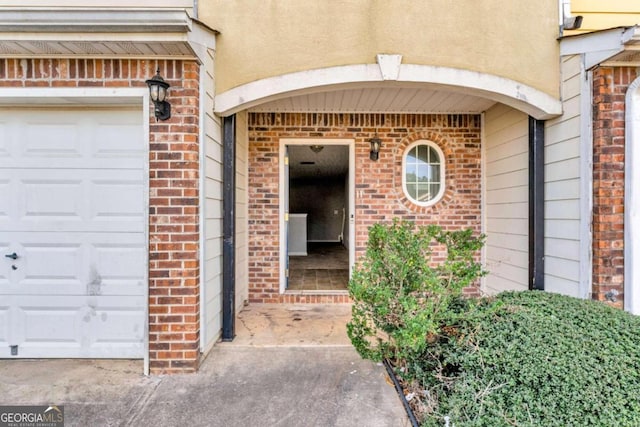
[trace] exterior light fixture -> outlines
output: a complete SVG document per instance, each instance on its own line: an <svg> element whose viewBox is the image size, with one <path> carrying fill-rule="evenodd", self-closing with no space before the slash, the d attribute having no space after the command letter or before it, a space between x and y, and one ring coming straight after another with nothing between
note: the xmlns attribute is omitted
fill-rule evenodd
<svg viewBox="0 0 640 427"><path fill-rule="evenodd" d="M369 140L371 148L370 149L370 159L376 162L379 158L379 151L382 145L382 143L381 139L377 137L377 131L375 135L375 136Z"/></svg>
<svg viewBox="0 0 640 427"><path fill-rule="evenodd" d="M310 150L317 154L317 153L321 152L324 148L324 146L320 145L312 145L308 147L310 148Z"/></svg>
<svg viewBox="0 0 640 427"><path fill-rule="evenodd" d="M167 89L171 86L161 77L159 67L157 70L157 74L150 79L145 81L150 91L150 97L154 104L154 107L156 120L168 120L171 116L171 107L170 103L166 101Z"/></svg>

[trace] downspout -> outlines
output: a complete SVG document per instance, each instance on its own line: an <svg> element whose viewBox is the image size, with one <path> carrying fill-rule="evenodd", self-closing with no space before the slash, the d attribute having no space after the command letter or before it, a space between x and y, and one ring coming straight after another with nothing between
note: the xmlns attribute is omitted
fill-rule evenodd
<svg viewBox="0 0 640 427"><path fill-rule="evenodd" d="M570 14L570 0L558 0L559 18L559 37L563 37L564 33L564 18L566 13L569 12ZM195 3L198 0L194 0Z"/></svg>
<svg viewBox="0 0 640 427"><path fill-rule="evenodd" d="M564 36L564 30L576 30L580 28L583 20L583 18L581 15L573 16L571 12L571 0L559 0L559 36L560 38Z"/></svg>
<svg viewBox="0 0 640 427"><path fill-rule="evenodd" d="M235 151L236 143L236 114L223 118L223 273L222 296L222 341L232 341L235 336L235 211L236 186L235 181L236 168L235 161L236 155Z"/></svg>
<svg viewBox="0 0 640 427"><path fill-rule="evenodd" d="M593 240L592 230L593 208L593 116L592 99L593 77L592 72L585 67L585 57L583 53L581 60L580 116L581 120L580 129L580 184L581 188L580 193L580 273L579 298L587 299L591 298L593 279L593 263L592 256L593 250L592 246Z"/></svg>
<svg viewBox="0 0 640 427"><path fill-rule="evenodd" d="M206 307L206 301L207 297L205 279L206 281L206 260L205 247L207 234L205 218L206 194L205 190L206 180L206 157L205 120L206 114L203 101L206 97L205 80L206 70L204 64L200 65L199 88L199 132L198 136L199 146L199 162L200 166L199 183L199 253L200 275L200 350L202 354L206 351L205 346L208 342L211 331L207 330Z"/></svg>
<svg viewBox="0 0 640 427"><path fill-rule="evenodd" d="M193 11L192 9L193 18L197 20L198 18L198 0L194 0L193 3Z"/></svg>
<svg viewBox="0 0 640 427"><path fill-rule="evenodd" d="M529 290L544 290L544 207L545 203L544 190L544 121L536 119L530 116L529 119Z"/></svg>
<svg viewBox="0 0 640 427"><path fill-rule="evenodd" d="M481 209L481 233L487 236L488 232L486 226L487 222L487 209L486 205L487 201L487 185L486 146L486 113L482 112L480 116L481 124L481 204L480 202ZM485 244L481 249L481 265L486 266L487 264L487 245ZM481 292L485 292L487 289L487 275L484 275L480 280L480 286Z"/></svg>

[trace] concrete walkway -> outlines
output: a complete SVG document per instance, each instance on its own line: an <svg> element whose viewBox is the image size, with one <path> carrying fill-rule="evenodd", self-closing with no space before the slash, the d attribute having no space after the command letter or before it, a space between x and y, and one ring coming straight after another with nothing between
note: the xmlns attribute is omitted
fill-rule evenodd
<svg viewBox="0 0 640 427"><path fill-rule="evenodd" d="M252 305L239 314L234 342L217 344L211 351L197 374L143 377L141 361L119 360L0 360L0 405L39 404L65 405L65 426L385 426L410 426L400 402L381 365L362 360L352 348L346 336L345 324L350 312L347 305Z"/></svg>

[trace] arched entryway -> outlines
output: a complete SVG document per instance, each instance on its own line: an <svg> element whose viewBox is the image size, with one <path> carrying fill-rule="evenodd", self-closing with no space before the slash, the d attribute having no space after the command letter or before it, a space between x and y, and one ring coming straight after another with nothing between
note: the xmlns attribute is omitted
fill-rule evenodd
<svg viewBox="0 0 640 427"><path fill-rule="evenodd" d="M306 138L314 144L333 139L352 139L354 143L355 194L354 243L356 252L363 252L368 224L397 216L422 221L432 218L444 221L449 227L473 226L480 232L487 231L487 211L492 221L508 224L492 228L519 231L496 241L504 272L514 278L500 282L499 286L527 288L529 279L527 258L529 229L526 217L529 192L529 118L544 120L561 114L561 104L558 100L536 89L502 77L465 70L400 63L393 55L380 55L377 63L311 70L259 80L222 93L216 97L215 110L221 116L235 116L242 125L237 129L239 153L236 158L248 178L246 193L247 226L241 231L247 235L247 282L237 286L249 286L249 302L346 302L345 296L292 294L282 286L283 232L279 172L283 160L278 150L283 139ZM434 207L415 206L403 200L402 185L394 185L402 173L404 149L421 140L435 142L449 160L447 185L464 193L450 194ZM379 161L369 160L369 139L380 135L384 141ZM517 207L496 213L503 204L516 203ZM485 144L484 129L489 129L492 144Z"/></svg>

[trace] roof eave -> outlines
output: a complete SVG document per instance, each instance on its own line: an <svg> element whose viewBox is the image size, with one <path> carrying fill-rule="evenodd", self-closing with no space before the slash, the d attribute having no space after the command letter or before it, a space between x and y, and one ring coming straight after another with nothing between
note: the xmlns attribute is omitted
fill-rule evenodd
<svg viewBox="0 0 640 427"><path fill-rule="evenodd" d="M588 69L598 65L628 65L635 66L640 65L640 54L637 59L630 61L622 59L629 57L629 52L640 51L640 27L636 25L631 27L619 27L560 38L560 50L561 56L580 54L584 55L585 59L585 68Z"/></svg>
<svg viewBox="0 0 640 427"><path fill-rule="evenodd" d="M191 17L186 9L157 8L141 9L72 9L24 10L0 8L0 57L21 58L63 57L70 58L105 58L202 59L201 45L210 46L215 45L215 32Z"/></svg>

